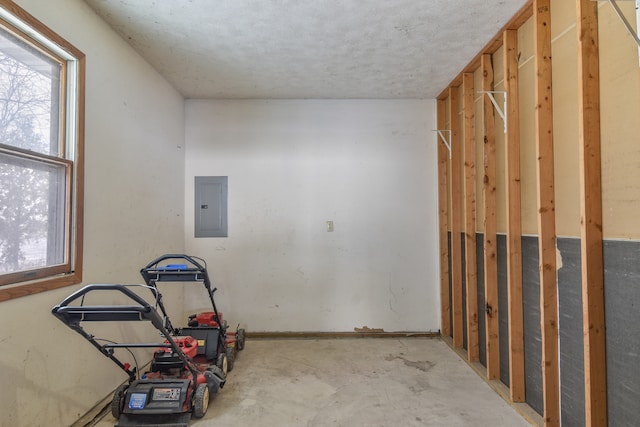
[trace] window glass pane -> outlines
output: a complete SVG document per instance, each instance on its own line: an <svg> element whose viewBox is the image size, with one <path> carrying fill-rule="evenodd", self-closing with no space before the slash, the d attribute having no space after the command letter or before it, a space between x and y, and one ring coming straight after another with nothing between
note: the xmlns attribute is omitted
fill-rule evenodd
<svg viewBox="0 0 640 427"><path fill-rule="evenodd" d="M67 167L63 164L53 164L0 153L0 273L21 271L62 264L65 260L65 239L66 191Z"/></svg>
<svg viewBox="0 0 640 427"><path fill-rule="evenodd" d="M60 155L59 132L59 117L61 64L27 44L0 27L0 143L55 156Z"/></svg>

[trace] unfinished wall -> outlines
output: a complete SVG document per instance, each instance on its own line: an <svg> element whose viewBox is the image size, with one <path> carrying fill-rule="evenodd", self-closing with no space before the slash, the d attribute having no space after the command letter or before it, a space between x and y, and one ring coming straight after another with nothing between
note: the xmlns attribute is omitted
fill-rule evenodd
<svg viewBox="0 0 640 427"><path fill-rule="evenodd" d="M182 251L184 247L183 214L184 153L183 148L183 102L182 97L82 2L71 0L48 2L37 0L19 0L18 4L86 54L86 84L84 270L84 283L140 283L139 269L151 259L164 252ZM126 377L117 366L96 351L90 344L51 315L51 308L80 286L73 286L0 303L0 319L4 332L0 340L0 383L4 385L0 402L0 425L18 427L70 425L100 400L112 392ZM123 326L109 329L118 338L155 339L158 335ZM171 312L182 314L182 289L165 292L166 301Z"/></svg>
<svg viewBox="0 0 640 427"><path fill-rule="evenodd" d="M393 331L440 329L436 214L436 175L435 102L418 100L396 101L357 100L189 101L186 107L186 215L187 251L207 259L214 283L219 287L219 303L231 323L240 322L250 331L350 331L365 326ZM229 176L229 238L193 238L193 176L220 176ZM187 299L187 308L198 308L199 301ZM326 221L334 221L334 232L327 232Z"/></svg>
<svg viewBox="0 0 640 427"><path fill-rule="evenodd" d="M640 300L640 288L634 285L638 275L636 264L629 262L640 254L639 225L634 220L640 193L637 188L640 150L635 136L640 130L637 118L640 112L638 48L608 3L602 2L598 6L599 16L602 171L603 246L606 331L608 417L609 425L632 425L640 414L630 402L640 397L640 376L636 375L640 342L629 326L636 323L633 306ZM586 403L585 380L583 324L583 290L582 275L585 268L581 259L580 163L578 38L576 22L576 2L552 1L550 5L553 111L554 213L557 256L558 350L560 421L564 425L583 425L598 414L590 413ZM535 80L534 21L517 18L518 46L521 203L519 207L522 218L522 280L526 403L543 415L545 392L543 388L541 323L549 320L548 314L541 313L540 285L538 186L542 179L548 185L548 177L537 177L536 102L534 87ZM514 380L506 375L505 346L510 346L504 335L512 326L512 320L503 316L510 303L504 298L508 287L505 262L510 253L502 242L508 203L505 198L505 147L501 132L502 122L496 115L496 212L498 235L497 261L498 275L494 283L482 283L488 249L478 242L477 256L479 313L485 298L483 287L497 285L500 321L499 338L495 343L500 347L500 380L510 387ZM482 190L487 186L480 163L488 155L482 153L484 131L481 116L484 108L480 98L476 98L475 114L477 158L476 188L478 241L483 238ZM494 44L487 48L492 57L495 90L503 90L503 48ZM481 315L478 339L490 349L485 327L490 316ZM620 7L629 20L635 23L635 10L632 2L619 2ZM474 61L463 72L475 72L476 91L482 79L479 61ZM545 10L545 2L531 2L533 13ZM486 352L480 351L480 361L489 370ZM465 272L469 265L450 265L451 276L458 267ZM439 98L444 101L449 92L446 87ZM450 85L457 87L460 83L459 75Z"/></svg>

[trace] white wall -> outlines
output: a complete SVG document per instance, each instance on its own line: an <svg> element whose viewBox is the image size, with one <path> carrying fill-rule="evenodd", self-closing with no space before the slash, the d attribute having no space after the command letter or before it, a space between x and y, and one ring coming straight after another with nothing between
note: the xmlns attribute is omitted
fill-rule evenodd
<svg viewBox="0 0 640 427"><path fill-rule="evenodd" d="M18 4L81 50L87 55L86 98L86 133L84 283L140 283L139 269L154 257L166 252L179 252L184 250L184 196L184 105L182 97L80 0L17 0ZM126 375L79 336L52 316L51 308L80 286L75 286L0 303L0 385L0 426L68 426L126 379ZM182 308L182 291L177 289L164 295L170 309L178 313ZM132 337L136 333L128 328L115 328L116 335Z"/></svg>
<svg viewBox="0 0 640 427"><path fill-rule="evenodd" d="M350 331L365 326L392 331L434 331L439 329L436 168L435 103L431 100L326 100L220 101L190 100L186 102L186 252L206 258L214 284L219 287L218 306L233 326L239 321L250 331ZM194 176L229 176L229 238L194 238ZM187 311L205 307L198 297L186 294ZM327 220L334 221L335 232L326 232Z"/></svg>

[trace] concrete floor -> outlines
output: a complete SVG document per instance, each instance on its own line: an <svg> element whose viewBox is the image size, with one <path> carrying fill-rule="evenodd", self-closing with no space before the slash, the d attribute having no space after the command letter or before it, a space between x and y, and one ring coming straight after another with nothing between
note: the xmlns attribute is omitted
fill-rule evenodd
<svg viewBox="0 0 640 427"><path fill-rule="evenodd" d="M498 395L463 361L442 340L425 338L378 339L352 339L288 340L247 340L245 350L239 353L234 370L229 373L227 384L211 401L205 418L192 420L192 427L227 426L431 426L529 426L528 422ZM109 415L97 423L99 427L114 426L115 420Z"/></svg>

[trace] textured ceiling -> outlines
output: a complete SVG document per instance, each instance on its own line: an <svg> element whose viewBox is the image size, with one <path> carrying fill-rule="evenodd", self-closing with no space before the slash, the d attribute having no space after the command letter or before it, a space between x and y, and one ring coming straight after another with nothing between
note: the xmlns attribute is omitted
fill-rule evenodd
<svg viewBox="0 0 640 427"><path fill-rule="evenodd" d="M434 98L509 20L525 4L527 0L85 0L100 16L187 98Z"/></svg>

